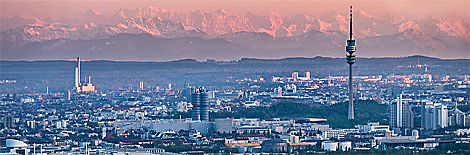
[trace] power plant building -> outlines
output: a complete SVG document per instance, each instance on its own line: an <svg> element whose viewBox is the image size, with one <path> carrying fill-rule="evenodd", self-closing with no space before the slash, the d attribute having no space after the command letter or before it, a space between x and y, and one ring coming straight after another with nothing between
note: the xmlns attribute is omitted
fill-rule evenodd
<svg viewBox="0 0 470 155"><path fill-rule="evenodd" d="M81 72L80 68L81 66L80 61L80 57L77 57L77 67L75 69L75 79L74 90L78 93L95 92L95 86L93 86L91 82L91 78L89 75L88 79L88 83L84 82L86 83L86 85L82 85L80 79L80 72Z"/></svg>

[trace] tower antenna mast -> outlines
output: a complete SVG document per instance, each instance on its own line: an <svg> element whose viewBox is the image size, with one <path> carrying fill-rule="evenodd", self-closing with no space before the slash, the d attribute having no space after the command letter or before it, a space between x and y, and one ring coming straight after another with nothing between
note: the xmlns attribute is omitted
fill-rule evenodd
<svg viewBox="0 0 470 155"><path fill-rule="evenodd" d="M353 64L356 62L354 52L356 51L355 40L353 40L353 29L352 24L353 26L352 10L352 6L350 6L350 31L349 36L350 34L349 40L347 40L346 52L349 53L345 56L347 56L346 60L349 65L349 98L348 115L348 119L352 120L353 118L354 120L354 105L353 98L354 100L353 87Z"/></svg>

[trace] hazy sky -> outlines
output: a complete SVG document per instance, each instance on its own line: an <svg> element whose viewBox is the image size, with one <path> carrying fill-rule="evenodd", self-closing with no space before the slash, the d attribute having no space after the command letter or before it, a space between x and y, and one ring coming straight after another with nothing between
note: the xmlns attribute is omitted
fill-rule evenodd
<svg viewBox="0 0 470 155"><path fill-rule="evenodd" d="M470 15L470 0L432 0L428 1L418 0L352 0L348 1L332 0L305 0L301 1L295 0L274 0L272 1L258 0L174 0L170 1L166 0L140 1L128 0L52 0L45 1L39 0L0 0L1 12L1 17L4 18L15 15L19 13L28 13L41 20L48 16L57 19L63 16L67 16L81 12L85 12L92 8L107 17L114 15L121 7L132 9L139 7L153 6L170 10L186 13L192 10L211 11L215 11L219 9L223 9L233 14L244 15L250 11L255 14L260 15L264 15L270 12L277 11L282 14L287 15L302 13L309 15L318 15L327 11L335 11L347 13L350 5L354 5L354 10L363 10L371 14L382 15L386 13L402 14L414 19L425 18L432 14L455 11Z"/></svg>

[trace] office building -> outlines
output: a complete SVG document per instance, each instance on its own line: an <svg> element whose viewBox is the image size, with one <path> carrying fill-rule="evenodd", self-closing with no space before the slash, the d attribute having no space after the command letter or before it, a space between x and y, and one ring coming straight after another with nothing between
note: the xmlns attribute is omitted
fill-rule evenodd
<svg viewBox="0 0 470 155"><path fill-rule="evenodd" d="M451 126L466 126L470 124L467 122L466 121L466 117L465 113L460 110L461 109L455 108L453 113L451 114L450 118L450 122L449 122Z"/></svg>
<svg viewBox="0 0 470 155"><path fill-rule="evenodd" d="M192 111L192 119L194 120L209 121L209 108L208 95L204 88L200 87L198 89L197 88L193 94L192 92L191 98L191 102L193 106Z"/></svg>
<svg viewBox="0 0 470 155"><path fill-rule="evenodd" d="M196 92L195 91L195 87L191 86L185 86L185 88L183 88L183 92L182 93L185 98L186 96L186 102L191 103L192 101L191 97L192 93Z"/></svg>
<svg viewBox="0 0 470 155"><path fill-rule="evenodd" d="M449 125L448 120L448 112L447 105L446 105L439 103L435 103L428 101L426 102L422 102L421 105L421 127L427 130L433 129L443 128L447 127Z"/></svg>
<svg viewBox="0 0 470 155"><path fill-rule="evenodd" d="M414 124L413 123L413 113L410 105L402 100L402 95L399 95L396 102L392 102L389 106L389 117L390 115L389 124L391 129L400 128L412 128Z"/></svg>
<svg viewBox="0 0 470 155"><path fill-rule="evenodd" d="M6 115L5 114L3 121L4 125L4 129L5 128L13 129L14 127L14 116L10 113Z"/></svg>
<svg viewBox="0 0 470 155"><path fill-rule="evenodd" d="M448 122L447 124L448 118L448 112L447 105L439 104L435 104L434 111L434 124L433 129L442 128L444 128L448 126Z"/></svg>
<svg viewBox="0 0 470 155"><path fill-rule="evenodd" d="M433 106L433 102L429 101L426 101L421 103L421 127L425 129L432 129L432 118L433 112L432 110Z"/></svg>

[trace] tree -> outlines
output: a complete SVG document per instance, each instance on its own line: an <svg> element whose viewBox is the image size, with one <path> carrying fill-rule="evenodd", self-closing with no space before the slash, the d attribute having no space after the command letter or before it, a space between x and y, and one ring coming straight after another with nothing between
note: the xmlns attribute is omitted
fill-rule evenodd
<svg viewBox="0 0 470 155"><path fill-rule="evenodd" d="M159 139L157 139L153 141L153 147L154 147L158 148L163 146L163 140Z"/></svg>

